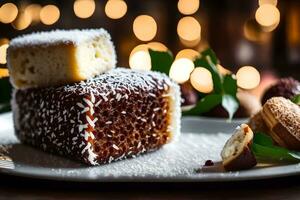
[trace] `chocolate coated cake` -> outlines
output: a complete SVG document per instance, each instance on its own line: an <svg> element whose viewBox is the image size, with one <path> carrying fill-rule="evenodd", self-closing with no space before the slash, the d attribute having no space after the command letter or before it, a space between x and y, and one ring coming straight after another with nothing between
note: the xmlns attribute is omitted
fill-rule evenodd
<svg viewBox="0 0 300 200"><path fill-rule="evenodd" d="M49 152L59 154L92 165L97 165L110 162L128 157L134 157L142 153L155 150L174 139L178 136L180 127L180 94L178 85L170 80L167 76L157 72L146 72L117 68L91 79L70 85L54 87L19 90L14 91L12 104L14 116L14 121L16 134L21 141Z"/></svg>

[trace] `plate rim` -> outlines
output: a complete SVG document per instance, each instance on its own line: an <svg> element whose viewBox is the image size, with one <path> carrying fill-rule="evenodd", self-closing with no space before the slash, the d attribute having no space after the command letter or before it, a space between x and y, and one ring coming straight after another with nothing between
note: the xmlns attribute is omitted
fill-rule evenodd
<svg viewBox="0 0 300 200"><path fill-rule="evenodd" d="M248 171L230 172L213 172L208 176L195 175L165 176L156 176L152 175L142 176L93 176L67 176L59 174L51 173L47 174L47 170L51 172L52 168L48 168L34 167L25 166L18 170L14 169L10 169L0 168L0 173L8 175L30 178L48 180L61 181L84 182L233 182L237 181L258 180L268 179L291 176L296 175L300 175L300 164L292 164L288 165L278 166L274 166L270 169L276 170L272 173L268 173L261 175L261 173L252 174L250 175L241 173ZM205 117L184 116L183 120L187 121L191 121L208 120L214 122L217 120ZM6 112L8 113L0 114L0 118L11 115L11 112ZM238 120L233 120L234 123L238 123L246 119L240 119ZM223 123L227 123L223 119L219 119L216 121ZM27 173L29 168L33 171L37 171L34 173ZM261 168L255 170L268 170L268 168ZM75 170L79 168L70 168L67 170ZM237 172L240 176L234 176ZM88 166L87 168L93 168Z"/></svg>

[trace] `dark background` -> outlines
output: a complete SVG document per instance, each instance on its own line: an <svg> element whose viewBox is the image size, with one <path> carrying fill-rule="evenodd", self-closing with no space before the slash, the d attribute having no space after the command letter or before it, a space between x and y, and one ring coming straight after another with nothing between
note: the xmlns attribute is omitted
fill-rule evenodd
<svg viewBox="0 0 300 200"><path fill-rule="evenodd" d="M196 50L207 44L211 46L217 54L223 65L232 70L236 70L243 65L252 65L262 71L269 70L281 76L293 76L296 78L300 78L300 21L292 22L295 18L300 19L300 0L279 0L277 6L280 11L281 18L278 27L273 31L269 33L261 32L258 27L251 39L246 38L243 30L244 26L247 21L255 18L255 12L258 7L258 0L201 0L199 9L193 16L200 22L202 30L202 35L200 43L192 48ZM116 20L108 18L105 14L104 9L106 1L102 0L96 0L96 9L94 13L90 18L84 19L76 17L73 10L73 0L23 0L19 1L1 1L0 5L9 2L13 2L20 8L35 2L43 6L49 4L55 4L60 10L60 19L54 24L49 26L39 23L30 26L24 30L15 30L11 24L6 24L0 23L0 38L6 38L10 39L19 35L36 31L56 29L89 28L105 27L111 34L117 48L119 65L122 66L128 66L128 57L132 49L137 45L144 43L136 38L132 29L132 24L136 16L143 14L151 15L156 20L158 28L157 34L153 41L158 41L163 43L175 54L180 50L186 48L180 41L176 31L178 21L184 16L177 10L177 1L173 0L134 0L126 1L128 8L126 15L122 18ZM241 52L246 52L243 57Z"/></svg>

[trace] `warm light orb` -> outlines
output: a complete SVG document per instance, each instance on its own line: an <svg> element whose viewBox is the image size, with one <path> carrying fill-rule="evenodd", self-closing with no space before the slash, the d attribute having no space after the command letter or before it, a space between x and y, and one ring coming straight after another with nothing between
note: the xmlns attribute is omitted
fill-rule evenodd
<svg viewBox="0 0 300 200"><path fill-rule="evenodd" d="M148 50L141 50L132 54L129 59L129 65L131 69L143 70L147 70L147 71L151 70L151 58L149 53Z"/></svg>
<svg viewBox="0 0 300 200"><path fill-rule="evenodd" d="M191 74L190 81L193 87L198 91L202 93L209 93L213 91L213 82L212 75L208 69L201 67L196 67Z"/></svg>
<svg viewBox="0 0 300 200"><path fill-rule="evenodd" d="M199 52L195 51L197 50L189 49L184 49L180 51L179 51L176 56L175 59L185 58L189 59L193 61L194 59L200 55Z"/></svg>
<svg viewBox="0 0 300 200"><path fill-rule="evenodd" d="M189 15L193 14L199 9L200 1L198 0L179 0L177 5L180 12L181 13L185 15Z"/></svg>
<svg viewBox="0 0 300 200"><path fill-rule="evenodd" d="M167 51L168 49L163 43L157 42L151 42L147 44L148 48L156 51Z"/></svg>
<svg viewBox="0 0 300 200"><path fill-rule="evenodd" d="M44 6L41 10L40 14L40 18L41 22L45 24L46 25L51 25L58 21L58 20L60 16L60 12L57 6L53 5L48 5Z"/></svg>
<svg viewBox="0 0 300 200"><path fill-rule="evenodd" d="M0 68L0 78L4 78L9 76L9 72L7 68Z"/></svg>
<svg viewBox="0 0 300 200"><path fill-rule="evenodd" d="M229 70L223 67L222 65L218 64L216 65L219 72L223 75L231 74L233 73Z"/></svg>
<svg viewBox="0 0 300 200"><path fill-rule="evenodd" d="M259 6L266 4L270 4L274 6L278 5L277 4L277 0L259 0Z"/></svg>
<svg viewBox="0 0 300 200"><path fill-rule="evenodd" d="M200 39L201 37L201 27L198 21L193 17L187 16L189 17L183 17L178 23L177 28L177 32L180 37L184 40L191 41L196 41Z"/></svg>
<svg viewBox="0 0 300 200"><path fill-rule="evenodd" d="M108 0L105 6L105 12L108 17L112 19L119 19L123 17L126 14L127 10L127 5L125 1L121 0Z"/></svg>
<svg viewBox="0 0 300 200"><path fill-rule="evenodd" d="M157 25L155 21L151 16L147 15L140 15L134 20L133 27L133 31L136 36L139 40L146 41L148 41L152 40L155 36L157 31Z"/></svg>
<svg viewBox="0 0 300 200"><path fill-rule="evenodd" d="M88 18L92 16L95 10L96 5L94 0L76 0L74 3L73 8L75 15L80 18Z"/></svg>
<svg viewBox="0 0 300 200"><path fill-rule="evenodd" d="M21 11L20 11L16 19L12 22L12 26L17 30L23 30L30 26L31 22L32 22L32 18L29 12L28 13L26 9Z"/></svg>
<svg viewBox="0 0 300 200"><path fill-rule="evenodd" d="M4 44L0 46L0 64L6 64L7 60L6 62L7 49L9 45L8 44Z"/></svg>
<svg viewBox="0 0 300 200"><path fill-rule="evenodd" d="M262 4L257 10L255 14L255 18L258 23L262 26L267 27L272 26L276 24L280 21L280 13L277 7L273 5L269 4Z"/></svg>
<svg viewBox="0 0 300 200"><path fill-rule="evenodd" d="M239 69L236 75L237 81L237 85L242 88L245 89L253 89L257 87L259 85L260 81L260 74L254 67L250 66L244 66Z"/></svg>
<svg viewBox="0 0 300 200"><path fill-rule="evenodd" d="M183 83L189 80L190 76L190 74L194 69L194 63L189 59L185 58L182 58L175 60L171 66L171 68L169 74L170 78L177 82L178 83Z"/></svg>
<svg viewBox="0 0 300 200"><path fill-rule="evenodd" d="M16 5L12 3L6 3L2 5L0 9L0 21L3 23L9 23L13 22L16 18L18 14L18 9Z"/></svg>
<svg viewBox="0 0 300 200"><path fill-rule="evenodd" d="M32 20L32 23L36 23L40 21L40 12L42 8L41 5L37 4L31 4L26 7L25 12L29 14Z"/></svg>
<svg viewBox="0 0 300 200"><path fill-rule="evenodd" d="M141 45L136 45L138 46L134 47L130 54L130 57L135 53L139 51L148 51L148 45L146 44L139 44Z"/></svg>

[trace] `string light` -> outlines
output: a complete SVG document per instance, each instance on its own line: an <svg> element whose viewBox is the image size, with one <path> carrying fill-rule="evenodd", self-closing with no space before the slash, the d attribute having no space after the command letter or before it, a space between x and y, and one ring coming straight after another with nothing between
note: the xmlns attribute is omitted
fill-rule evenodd
<svg viewBox="0 0 300 200"><path fill-rule="evenodd" d="M139 40L145 41L149 41L153 39L155 37L157 30L157 25L155 21L152 16L146 15L140 15L134 20L133 27L133 31L136 36Z"/></svg>
<svg viewBox="0 0 300 200"><path fill-rule="evenodd" d="M186 40L180 37L179 36L180 41L184 46L192 48L193 47L197 46L199 43L201 38L200 37L195 40Z"/></svg>
<svg viewBox="0 0 300 200"><path fill-rule="evenodd" d="M7 60L6 62L7 48L10 46L8 44L4 44L0 46L0 64L6 64Z"/></svg>
<svg viewBox="0 0 300 200"><path fill-rule="evenodd" d="M148 48L156 51L167 51L168 49L163 43L157 42L151 42L147 44Z"/></svg>
<svg viewBox="0 0 300 200"><path fill-rule="evenodd" d="M277 4L277 0L259 0L259 6L266 4L270 4L274 6L278 5Z"/></svg>
<svg viewBox="0 0 300 200"><path fill-rule="evenodd" d="M9 76L9 72L8 69L4 68L0 68L0 78L4 78Z"/></svg>
<svg viewBox="0 0 300 200"><path fill-rule="evenodd" d="M31 22L32 22L32 18L30 13L25 9L26 10L21 10L18 15L16 19L12 22L12 26L17 30L23 30L30 26Z"/></svg>
<svg viewBox="0 0 300 200"><path fill-rule="evenodd" d="M194 63L189 59L185 58L181 58L176 60L175 60L171 66L171 68L169 74L170 78L177 82L178 83L183 83L189 80L190 74L194 69Z"/></svg>
<svg viewBox="0 0 300 200"><path fill-rule="evenodd" d="M275 25L279 23L280 19L280 13L276 6L269 4L262 4L257 10L255 14L255 18L256 20L261 26L266 27L270 27Z"/></svg>
<svg viewBox="0 0 300 200"><path fill-rule="evenodd" d="M96 5L94 0L76 0L74 3L73 8L75 15L80 18L87 18L91 17L94 13Z"/></svg>
<svg viewBox="0 0 300 200"><path fill-rule="evenodd" d="M216 65L219 72L223 75L231 74L233 73L229 70L223 67L222 65L218 64Z"/></svg>
<svg viewBox="0 0 300 200"><path fill-rule="evenodd" d="M18 9L16 5L12 3L6 3L2 5L0 9L0 21L3 23L9 23L13 22L16 18L18 14Z"/></svg>
<svg viewBox="0 0 300 200"><path fill-rule="evenodd" d="M132 54L129 59L129 65L131 69L144 70L151 70L151 58L149 53L148 50L141 50Z"/></svg>
<svg viewBox="0 0 300 200"><path fill-rule="evenodd" d="M40 12L42 8L41 5L37 4L31 4L27 6L25 10L25 12L27 12L30 16L33 24L34 23L38 23L40 20Z"/></svg>
<svg viewBox="0 0 300 200"><path fill-rule="evenodd" d="M187 16L189 17L183 17L178 23L177 28L177 32L180 38L181 38L184 40L191 41L195 41L200 40L201 36L201 27L198 21L193 17Z"/></svg>
<svg viewBox="0 0 300 200"><path fill-rule="evenodd" d="M45 24L46 25L51 25L58 21L58 20L60 16L60 12L57 6L53 5L48 5L44 6L41 10L40 14L40 18L41 22Z"/></svg>
<svg viewBox="0 0 300 200"><path fill-rule="evenodd" d="M200 1L198 0L179 0L177 5L178 9L181 13L185 15L189 15L193 14L199 9Z"/></svg>
<svg viewBox="0 0 300 200"><path fill-rule="evenodd" d="M242 88L245 89L253 89L257 87L259 85L260 81L260 74L254 67L250 66L244 66L239 69L236 75L237 81L237 85Z"/></svg>
<svg viewBox="0 0 300 200"><path fill-rule="evenodd" d="M119 19L123 17L126 14L127 10L127 5L125 1L121 0L108 0L105 6L105 12L108 17L112 19Z"/></svg>
<svg viewBox="0 0 300 200"><path fill-rule="evenodd" d="M198 91L202 93L209 93L213 91L213 83L212 74L206 68L200 67L196 67L191 74L190 81L193 87Z"/></svg>
<svg viewBox="0 0 300 200"><path fill-rule="evenodd" d="M189 49L184 49L180 51L179 51L176 56L175 59L185 58L189 59L193 61L194 59L200 55L199 52L195 51L197 50Z"/></svg>

